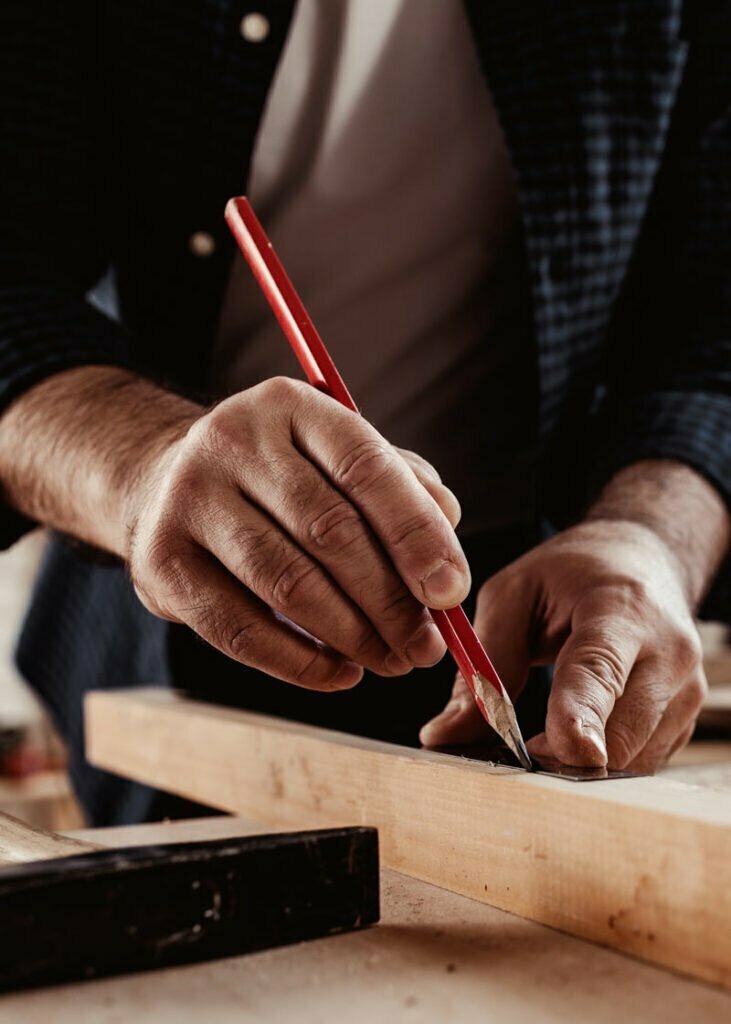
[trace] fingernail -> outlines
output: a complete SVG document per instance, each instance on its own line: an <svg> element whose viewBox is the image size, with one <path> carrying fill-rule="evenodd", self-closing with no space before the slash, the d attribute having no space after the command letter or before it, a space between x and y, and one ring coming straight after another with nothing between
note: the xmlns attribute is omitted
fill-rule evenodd
<svg viewBox="0 0 731 1024"><path fill-rule="evenodd" d="M333 689L347 689L356 685L363 677L363 667L351 661L346 661L330 681L330 687Z"/></svg>
<svg viewBox="0 0 731 1024"><path fill-rule="evenodd" d="M593 746L600 756L602 765L606 765L608 761L608 756L605 742L603 736L600 735L597 730L589 726L582 726L582 737L592 746Z"/></svg>
<svg viewBox="0 0 731 1024"><path fill-rule="evenodd" d="M403 657L394 652L390 652L384 659L384 667L387 672L397 675L404 675L412 671L413 665Z"/></svg>
<svg viewBox="0 0 731 1024"><path fill-rule="evenodd" d="M407 658L415 664L423 666L432 666L443 657L446 647L439 631L434 623L430 622L424 625L416 632L407 645L405 650Z"/></svg>
<svg viewBox="0 0 731 1024"><path fill-rule="evenodd" d="M427 603L442 606L456 606L466 595L466 588L469 582L464 573L460 572L452 562L445 561L422 581L422 585Z"/></svg>

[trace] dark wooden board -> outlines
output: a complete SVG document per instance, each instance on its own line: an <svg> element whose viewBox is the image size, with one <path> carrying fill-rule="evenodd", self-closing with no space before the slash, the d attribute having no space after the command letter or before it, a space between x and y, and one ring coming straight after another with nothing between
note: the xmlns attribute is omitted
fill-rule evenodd
<svg viewBox="0 0 731 1024"><path fill-rule="evenodd" d="M379 916L378 842L375 828L342 828L150 847L112 849L0 869L0 990L12 989L195 962L235 955L365 927L376 922Z"/></svg>

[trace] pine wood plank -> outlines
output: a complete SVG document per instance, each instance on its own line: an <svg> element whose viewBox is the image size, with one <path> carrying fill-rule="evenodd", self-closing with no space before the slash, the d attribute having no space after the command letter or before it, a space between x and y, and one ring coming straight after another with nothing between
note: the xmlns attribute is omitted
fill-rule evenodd
<svg viewBox="0 0 731 1024"><path fill-rule="evenodd" d="M289 828L366 824L378 827L384 865L523 916L730 988L731 982L731 794L701 789L658 777L575 784L425 751L417 751L195 702L161 691L136 691L90 694L86 706L87 756L96 765L228 811L246 814L272 826Z"/></svg>

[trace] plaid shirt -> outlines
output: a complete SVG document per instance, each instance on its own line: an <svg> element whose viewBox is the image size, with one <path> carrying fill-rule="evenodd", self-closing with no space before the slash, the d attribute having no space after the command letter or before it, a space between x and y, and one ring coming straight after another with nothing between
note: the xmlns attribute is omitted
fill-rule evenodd
<svg viewBox="0 0 731 1024"><path fill-rule="evenodd" d="M559 523L574 514L618 468L644 458L675 458L692 465L731 500L731 129L730 4L697 0L684 11L682 0L465 0L482 66L506 135L521 204L540 385L538 412L542 475L539 512ZM91 363L124 364L191 393L205 393L215 328L234 251L221 215L227 197L245 190L255 135L292 15L295 0L145 0L3 1L0 10L0 410L32 384L64 368ZM149 638L153 631L118 572L104 599L93 567L76 587L62 662L94 685L104 685L104 667L115 662L93 606L103 599ZM85 294L110 267L115 273L123 325L117 325L87 304ZM6 508L0 512L0 546L11 544L28 525ZM266 38L246 38L239 25L252 9L266 16ZM203 259L189 245L196 231L211 235L216 251ZM58 573L45 581L48 615L58 616ZM159 667L161 647L139 644ZM40 674L30 654L25 672Z"/></svg>
<svg viewBox="0 0 731 1024"><path fill-rule="evenodd" d="M681 0L513 3L509 0L466 1L478 50L503 125L519 190L531 283L540 379L539 419L547 481L541 497L542 511L558 509L560 495L588 496L589 466L600 483L622 465L650 456L686 460L731 497L731 340L729 336L731 162L728 3L695 2L693 18L683 21ZM84 363L123 363L196 392L204 393L214 329L234 249L221 217L226 197L244 190L258 123L292 15L293 0L262 0L254 6L268 19L269 33L262 41L246 41L238 26L250 5L234 0L137 0L36 4L4 0L0 14L0 167L0 409L34 382L60 369ZM109 266L116 270L123 329L87 306L84 295ZM202 230L214 238L217 250L205 260L190 251L189 238ZM15 539L9 517L3 518L2 541Z"/></svg>

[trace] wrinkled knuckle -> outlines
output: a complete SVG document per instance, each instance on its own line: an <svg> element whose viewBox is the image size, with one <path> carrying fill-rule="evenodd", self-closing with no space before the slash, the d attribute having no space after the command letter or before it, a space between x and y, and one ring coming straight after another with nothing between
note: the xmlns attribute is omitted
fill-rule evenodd
<svg viewBox="0 0 731 1024"><path fill-rule="evenodd" d="M403 584L399 582L395 587L387 589L383 595L379 606L380 618L386 623L403 622L405 628L409 627L409 618L406 613L413 611L417 618L421 619L422 608Z"/></svg>
<svg viewBox="0 0 731 1024"><path fill-rule="evenodd" d="M246 663L250 661L255 654L258 646L260 628L254 620L243 622L239 619L232 619L222 614L221 609L215 606L209 606L201 609L193 625L196 632L208 642L223 653L235 660Z"/></svg>
<svg viewBox="0 0 731 1024"><path fill-rule="evenodd" d="M280 407L289 407L301 398L305 387L310 388L299 381L282 375L271 378L256 386L266 401Z"/></svg>
<svg viewBox="0 0 731 1024"><path fill-rule="evenodd" d="M392 472L394 455L391 449L386 443L375 438L367 438L354 446L335 466L334 475L336 483L348 492L353 493L369 488L381 480Z"/></svg>
<svg viewBox="0 0 731 1024"><path fill-rule="evenodd" d="M200 504L207 490L207 486L204 476L192 462L182 462L170 478L164 503L171 514L187 514Z"/></svg>
<svg viewBox="0 0 731 1024"><path fill-rule="evenodd" d="M577 653L580 667L616 700L623 691L625 680L625 674L621 660L611 648L588 645L582 646Z"/></svg>
<svg viewBox="0 0 731 1024"><path fill-rule="evenodd" d="M150 538L141 555L147 571L145 577L154 579L157 585L170 595L174 595L184 590L184 584L188 571L188 560L184 551L164 530L157 536Z"/></svg>
<svg viewBox="0 0 731 1024"><path fill-rule="evenodd" d="M655 609L656 600L651 588L645 580L631 576L625 576L620 582L621 589L625 597L626 611L631 617L640 619L646 616L649 609Z"/></svg>
<svg viewBox="0 0 731 1024"><path fill-rule="evenodd" d="M295 555L284 560L282 564L275 568L268 587L269 595L269 603L278 608L286 608L308 603L312 598L313 592L320 577L319 568L304 555Z"/></svg>
<svg viewBox="0 0 731 1024"><path fill-rule="evenodd" d="M276 550L264 532L256 528L241 526L236 531L232 539L232 546L235 552L231 559L235 575L265 602L271 604L272 600L273 581L276 577L276 566L282 558L282 553Z"/></svg>
<svg viewBox="0 0 731 1024"><path fill-rule="evenodd" d="M341 501L320 514L309 523L307 531L308 540L316 547L333 549L341 551L347 549L363 538L363 525L359 515L352 505L345 501Z"/></svg>
<svg viewBox="0 0 731 1024"><path fill-rule="evenodd" d="M261 576L265 580L271 567L266 531L246 524L239 524L231 530L229 541L230 556L231 560L230 565L234 575L240 580L247 583L255 591L259 593L258 587L262 581Z"/></svg>
<svg viewBox="0 0 731 1024"><path fill-rule="evenodd" d="M244 623L238 622L224 629L221 635L222 650L238 661L243 661L250 659L257 645L257 630L253 623Z"/></svg>
<svg viewBox="0 0 731 1024"><path fill-rule="evenodd" d="M434 530L434 516L427 513L420 512L402 519L392 527L387 539L388 547L393 548L405 548L413 546L414 541L421 542ZM446 549L440 552L433 552L435 562L450 559L451 552Z"/></svg>
<svg viewBox="0 0 731 1024"><path fill-rule="evenodd" d="M191 429L189 436L195 448L217 455L228 454L233 450L241 447L243 428L243 418L232 414L231 408L225 403L201 417Z"/></svg>
<svg viewBox="0 0 731 1024"><path fill-rule="evenodd" d="M701 709L708 694L708 684L703 673L692 676L686 685L685 690L691 716L695 718Z"/></svg>
<svg viewBox="0 0 731 1024"><path fill-rule="evenodd" d="M353 637L352 646L352 658L357 662L361 664L369 661L375 657L381 657L383 653L383 643L378 633L371 627L366 626L358 630L357 634Z"/></svg>
<svg viewBox="0 0 731 1024"><path fill-rule="evenodd" d="M685 631L676 634L672 644L672 648L674 664L682 671L689 673L702 662L702 651L701 642L697 632Z"/></svg>

